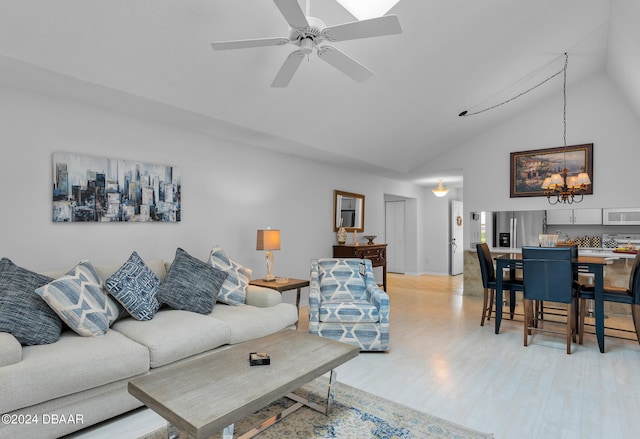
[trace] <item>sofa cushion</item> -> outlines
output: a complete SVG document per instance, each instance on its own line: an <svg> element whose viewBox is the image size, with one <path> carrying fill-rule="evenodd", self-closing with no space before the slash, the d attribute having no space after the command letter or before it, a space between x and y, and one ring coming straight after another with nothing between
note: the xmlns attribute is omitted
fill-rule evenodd
<svg viewBox="0 0 640 439"><path fill-rule="evenodd" d="M188 254L185 250L178 248L173 262L168 271L164 281L158 290L158 300L172 308L178 310L190 311L202 314L209 314L212 310L215 303L215 297L227 276L227 274Z"/></svg>
<svg viewBox="0 0 640 439"><path fill-rule="evenodd" d="M114 301L108 297L102 286L102 280L90 262L84 261L78 264L65 275L35 290L42 298L71 329L82 336L96 336L103 335L117 318L120 312L118 307Z"/></svg>
<svg viewBox="0 0 640 439"><path fill-rule="evenodd" d="M129 339L116 331L111 330L101 337L82 337L71 331L64 331L58 341L47 345L23 347L23 357L21 362L7 367L0 368L0 381L2 389L0 400L0 413L6 413L22 407L26 407L39 403L145 373L149 367L149 354L147 348Z"/></svg>
<svg viewBox="0 0 640 439"><path fill-rule="evenodd" d="M20 362L22 358L22 347L15 337L8 333L4 332L0 332L0 367L6 366Z"/></svg>
<svg viewBox="0 0 640 439"><path fill-rule="evenodd" d="M278 305L266 308L260 308L248 305L236 306L232 306L224 304L217 304L210 316L222 321L228 325L230 332L230 344L239 343L268 335L279 331L294 325L298 319L298 310L296 306L288 303L280 303Z"/></svg>
<svg viewBox="0 0 640 439"><path fill-rule="evenodd" d="M345 323L374 323L379 321L379 311L376 306L367 301L349 301L327 300L321 302L319 320L322 322Z"/></svg>
<svg viewBox="0 0 640 439"><path fill-rule="evenodd" d="M259 307L268 307L275 306L282 303L282 293L270 288L262 287L254 285L247 285L246 304Z"/></svg>
<svg viewBox="0 0 640 439"><path fill-rule="evenodd" d="M364 271L365 267L360 259L319 259L318 264L320 279L320 295L323 300L367 300L366 286L364 279Z"/></svg>
<svg viewBox="0 0 640 439"><path fill-rule="evenodd" d="M215 348L229 343L230 335L228 326L221 321L207 316L187 311L166 309L161 309L151 321L142 322L131 319L123 319L114 324L113 329L117 331L148 348L150 357L150 364L152 368L162 366Z"/></svg>
<svg viewBox="0 0 640 439"><path fill-rule="evenodd" d="M105 287L114 298L119 301L131 316L138 320L151 320L159 308L160 304L156 296L160 283L159 279L154 273L144 262L134 250L126 262L111 276L105 282Z"/></svg>
<svg viewBox="0 0 640 439"><path fill-rule="evenodd" d="M221 302L231 305L239 305L245 303L246 295L246 289L252 274L252 270L241 265L229 257L220 246L214 246L210 253L209 262L212 266L228 274L219 291L216 295L216 299Z"/></svg>
<svg viewBox="0 0 640 439"><path fill-rule="evenodd" d="M52 278L45 276L17 266L7 258L1 258L0 263L0 332L6 332L11 334L23 345L35 345L53 343L60 337L62 322L53 310L35 293L35 289L40 287L50 282Z"/></svg>

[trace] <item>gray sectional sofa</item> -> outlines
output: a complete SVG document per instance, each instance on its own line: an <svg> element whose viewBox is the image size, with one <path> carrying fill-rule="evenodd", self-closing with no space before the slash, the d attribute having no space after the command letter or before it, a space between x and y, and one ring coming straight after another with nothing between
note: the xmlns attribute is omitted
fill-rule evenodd
<svg viewBox="0 0 640 439"><path fill-rule="evenodd" d="M246 290L245 305L231 305L216 303L210 315L162 307L151 320L141 321L128 316L115 321L104 335L92 337L81 336L67 328L63 328L60 338L54 343L38 345L23 345L11 334L0 331L0 416L0 438L54 438L79 430L142 406L140 402L128 394L127 383L132 378L157 371L229 346L293 327L298 318L298 311L294 305L281 302L281 295L277 291L249 285ZM148 264L162 282L167 268L163 261L154 261ZM120 265L110 266L95 266L102 279L106 279L118 270ZM54 279L66 272L44 273Z"/></svg>

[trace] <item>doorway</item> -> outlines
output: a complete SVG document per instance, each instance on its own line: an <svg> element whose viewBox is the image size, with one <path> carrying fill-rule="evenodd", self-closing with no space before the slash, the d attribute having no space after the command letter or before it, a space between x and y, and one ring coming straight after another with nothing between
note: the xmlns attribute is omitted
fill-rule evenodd
<svg viewBox="0 0 640 439"><path fill-rule="evenodd" d="M463 235L463 202L458 200L451 200L450 229L450 274L455 275L462 274L464 268Z"/></svg>
<svg viewBox="0 0 640 439"><path fill-rule="evenodd" d="M387 271L397 273L405 273L406 269L405 264L405 255L406 251L405 244L405 216L406 214L405 201L385 201L385 234L387 241Z"/></svg>

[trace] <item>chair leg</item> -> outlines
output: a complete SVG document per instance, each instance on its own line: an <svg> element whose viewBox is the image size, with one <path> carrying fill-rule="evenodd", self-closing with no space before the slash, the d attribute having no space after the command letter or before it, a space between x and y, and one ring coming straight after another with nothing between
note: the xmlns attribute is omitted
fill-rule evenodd
<svg viewBox="0 0 640 439"><path fill-rule="evenodd" d="M584 327L584 323L586 312L586 299L580 297L579 302L579 330L578 328L579 334L579 344L582 345L583 343Z"/></svg>
<svg viewBox="0 0 640 439"><path fill-rule="evenodd" d="M495 297L495 290L491 288L490 293L489 304L487 320L490 321L494 305Z"/></svg>
<svg viewBox="0 0 640 439"><path fill-rule="evenodd" d="M516 300L516 294L515 290L510 290L510 319L513 320L515 312Z"/></svg>
<svg viewBox="0 0 640 439"><path fill-rule="evenodd" d="M574 322L575 326L574 328L576 338L578 335L579 310L580 311L579 301L577 297L575 298L574 317ZM576 342L575 336L574 338L574 342Z"/></svg>
<svg viewBox="0 0 640 439"><path fill-rule="evenodd" d="M524 319L523 317L524 323L523 322L524 334L524 347L528 346L529 327L530 317L530 309L532 305L530 300L524 299L523 298Z"/></svg>
<svg viewBox="0 0 640 439"><path fill-rule="evenodd" d="M567 306L567 333L566 337L567 349L567 354L571 354L571 344L573 333L573 303L569 303Z"/></svg>
<svg viewBox="0 0 640 439"><path fill-rule="evenodd" d="M640 305L636 304L632 304L632 316L634 323L635 328L637 337L640 344Z"/></svg>
<svg viewBox="0 0 640 439"><path fill-rule="evenodd" d="M488 296L489 295L488 290L487 288L484 288L483 307L482 309L481 326L484 326L485 319L487 314Z"/></svg>
<svg viewBox="0 0 640 439"><path fill-rule="evenodd" d="M486 288L484 290L483 305L481 321L481 326L484 326L485 320L490 322L494 302L495 290Z"/></svg>

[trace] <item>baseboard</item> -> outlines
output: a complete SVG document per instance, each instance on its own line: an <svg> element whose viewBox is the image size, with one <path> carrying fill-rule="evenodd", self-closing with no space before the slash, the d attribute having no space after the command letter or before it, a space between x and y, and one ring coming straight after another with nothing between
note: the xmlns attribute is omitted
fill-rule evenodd
<svg viewBox="0 0 640 439"><path fill-rule="evenodd" d="M409 276L417 276L426 275L445 276L451 276L447 273L437 272L406 272L404 273L395 273L398 274L403 274Z"/></svg>

